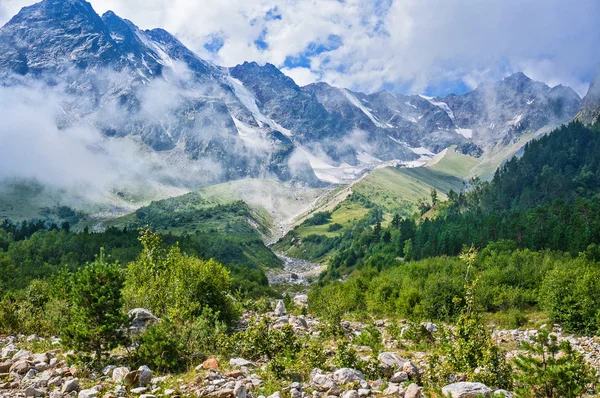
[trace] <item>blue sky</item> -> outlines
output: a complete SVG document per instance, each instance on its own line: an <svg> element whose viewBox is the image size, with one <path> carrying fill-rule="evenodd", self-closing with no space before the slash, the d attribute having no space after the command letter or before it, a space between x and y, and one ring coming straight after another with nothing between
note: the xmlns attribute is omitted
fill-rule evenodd
<svg viewBox="0 0 600 398"><path fill-rule="evenodd" d="M99 13L111 9L143 28L163 27L173 33L201 56L221 65L232 66L244 61L271 62L302 85L318 81L368 92L386 89L397 92L436 95L465 92L486 81L497 80L511 73L519 71L553 86L560 83L573 87L580 95L584 95L592 77L600 65L598 46L600 42L600 1L592 0L245 0L89 0ZM22 6L32 4L33 0L0 0L0 23L4 22Z"/></svg>

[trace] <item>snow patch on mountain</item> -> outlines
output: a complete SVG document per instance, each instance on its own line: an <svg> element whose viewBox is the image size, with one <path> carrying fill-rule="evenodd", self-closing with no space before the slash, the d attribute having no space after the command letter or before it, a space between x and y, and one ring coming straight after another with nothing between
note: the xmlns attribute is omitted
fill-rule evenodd
<svg viewBox="0 0 600 398"><path fill-rule="evenodd" d="M427 100L433 105L438 107L445 111L449 117L452 121L453 123L455 120L455 116L453 111L452 110L445 102L436 101L435 102L433 97L428 97L423 95L419 95L423 98Z"/></svg>
<svg viewBox="0 0 600 398"><path fill-rule="evenodd" d="M466 138L470 140L473 136L473 130L471 129L459 128L455 130L457 134L461 135Z"/></svg>
<svg viewBox="0 0 600 398"><path fill-rule="evenodd" d="M351 103L362 111L377 127L384 128L392 127L394 126L384 124L379 121L371 112L368 108L363 105L350 91L346 89L342 89L342 91L346 97Z"/></svg>

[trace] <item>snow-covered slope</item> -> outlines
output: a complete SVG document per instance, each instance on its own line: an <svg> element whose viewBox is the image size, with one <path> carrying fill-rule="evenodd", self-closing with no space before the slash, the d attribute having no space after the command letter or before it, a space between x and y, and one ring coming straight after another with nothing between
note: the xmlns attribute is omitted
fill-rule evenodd
<svg viewBox="0 0 600 398"><path fill-rule="evenodd" d="M485 85L470 93L439 98L400 95L383 91L370 95L318 83L301 87L273 65L250 62L231 68L220 67L200 58L169 33L161 29L143 30L112 12L99 16L85 0L44 0L24 9L0 29L0 87L26 87L32 90L50 91L58 101L55 118L58 129L90 127L99 131L105 140L129 139L156 153L159 160L155 167L164 169L174 165L189 171L184 180L206 182L207 175L214 182L250 177L273 177L285 181L298 181L311 185L346 182L379 165L395 162L410 165L420 164L451 145L479 154L529 132L557 124L574 116L581 100L571 89L560 86L550 88L519 73L497 83Z"/></svg>

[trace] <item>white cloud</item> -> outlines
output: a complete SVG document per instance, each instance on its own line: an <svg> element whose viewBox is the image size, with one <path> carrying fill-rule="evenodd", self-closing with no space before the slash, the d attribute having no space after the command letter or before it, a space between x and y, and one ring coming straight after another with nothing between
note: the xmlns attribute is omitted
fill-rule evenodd
<svg viewBox="0 0 600 398"><path fill-rule="evenodd" d="M221 65L230 66L246 61L270 62L282 68L287 57L295 57L312 47L325 44L332 34L341 37L342 46L331 51L305 53L310 66L288 67L286 73L305 82L319 78L333 84L366 91L389 87L418 92L431 85L443 86L447 81L462 81L471 88L483 81L497 79L520 69L532 77L553 84L560 83L567 84L583 95L591 76L600 60L597 48L600 36L597 20L600 13L600 2L593 0L535 0L463 0L457 1L435 0L206 0L200 2L188 0L90 0L99 13L110 9L144 28L162 27L170 31L203 57ZM0 0L0 22L17 12L20 6L31 3L31 0ZM217 53L211 53L203 47L215 37L222 39L224 44ZM259 37L268 47L262 51L254 43Z"/></svg>
<svg viewBox="0 0 600 398"><path fill-rule="evenodd" d="M313 83L318 81L318 75L309 68L303 67L297 67L295 68L283 68L282 72L293 79L298 85L303 86Z"/></svg>

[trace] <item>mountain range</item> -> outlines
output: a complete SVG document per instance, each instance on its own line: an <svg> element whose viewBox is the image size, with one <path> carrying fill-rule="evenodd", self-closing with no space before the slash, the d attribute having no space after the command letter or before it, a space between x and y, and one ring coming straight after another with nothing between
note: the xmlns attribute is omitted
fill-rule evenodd
<svg viewBox="0 0 600 398"><path fill-rule="evenodd" d="M583 102L574 90L561 85L550 87L518 72L498 82L483 84L467 94L433 98L382 91L366 94L332 86L323 82L301 87L273 65L248 62L227 69L202 59L164 29L143 30L110 11L100 17L85 0L46 0L23 9L0 29L0 85L4 87L47 87L61 97L61 112L56 115L56 124L61 129L84 124L99 130L107 140L131 139L158 156L157 168L177 164L187 173L174 183L204 184L250 177L274 177L282 181L297 181L313 186L351 181L368 169L391 162L409 165L422 164L451 145L468 156L481 157L494 148L514 142L524 134L550 128L572 119L579 113L587 121L593 121L600 97L597 83Z"/></svg>

